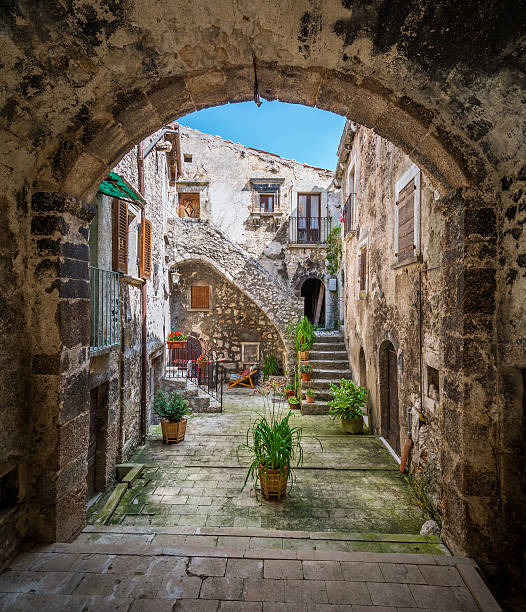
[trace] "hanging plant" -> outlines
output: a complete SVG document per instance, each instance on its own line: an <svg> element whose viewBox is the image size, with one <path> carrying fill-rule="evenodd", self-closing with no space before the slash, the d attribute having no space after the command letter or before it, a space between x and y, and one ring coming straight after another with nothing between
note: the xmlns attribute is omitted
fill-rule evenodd
<svg viewBox="0 0 526 612"><path fill-rule="evenodd" d="M338 270L342 255L342 249L341 228L336 226L330 233L327 240L327 253L326 257L327 263L327 269L330 274L336 274Z"/></svg>

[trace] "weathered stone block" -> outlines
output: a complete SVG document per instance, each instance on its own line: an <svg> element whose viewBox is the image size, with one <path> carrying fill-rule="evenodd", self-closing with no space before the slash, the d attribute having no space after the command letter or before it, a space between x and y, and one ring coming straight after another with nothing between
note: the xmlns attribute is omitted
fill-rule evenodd
<svg viewBox="0 0 526 612"><path fill-rule="evenodd" d="M62 404L60 409L59 418L59 423L64 423L84 412L89 408L89 387L88 374L87 370L83 370L70 376L63 376L62 383L63 384L60 395Z"/></svg>
<svg viewBox="0 0 526 612"><path fill-rule="evenodd" d="M89 324L90 318L90 302L86 299L78 299L80 300L70 301L62 300L59 305L59 311L60 333L62 341L65 347L72 347L80 345L85 346L89 345L90 335L90 328Z"/></svg>

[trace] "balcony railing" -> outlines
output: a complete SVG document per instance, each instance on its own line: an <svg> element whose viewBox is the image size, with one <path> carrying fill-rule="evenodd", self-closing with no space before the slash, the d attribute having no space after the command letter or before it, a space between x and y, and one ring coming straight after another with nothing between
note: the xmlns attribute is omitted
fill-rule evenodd
<svg viewBox="0 0 526 612"><path fill-rule="evenodd" d="M119 344L120 334L119 305L120 299L119 273L101 269L94 267L90 267L90 291L91 319L90 342L90 352L96 352Z"/></svg>
<svg viewBox="0 0 526 612"><path fill-rule="evenodd" d="M350 193L343 208L343 217L344 237L350 232L356 232L357 228L356 225L355 214L356 194L354 193Z"/></svg>
<svg viewBox="0 0 526 612"><path fill-rule="evenodd" d="M170 378L184 378L188 379L207 393L219 403L222 410L223 385L228 379L228 373L222 364L222 361L214 360L210 360L204 363L198 363L194 350L185 343L178 347L170 346L167 342L166 351L166 356L165 377Z"/></svg>
<svg viewBox="0 0 526 612"><path fill-rule="evenodd" d="M326 242L331 230L331 217L290 217L290 235L289 240L291 244L320 244Z"/></svg>

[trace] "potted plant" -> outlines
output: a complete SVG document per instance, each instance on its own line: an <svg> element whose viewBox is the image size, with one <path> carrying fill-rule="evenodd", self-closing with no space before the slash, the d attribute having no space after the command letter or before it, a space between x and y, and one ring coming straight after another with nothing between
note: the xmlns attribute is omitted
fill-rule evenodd
<svg viewBox="0 0 526 612"><path fill-rule="evenodd" d="M196 360L198 367L199 370L204 371L205 368L209 361L208 356L204 353L202 353L202 354L198 356Z"/></svg>
<svg viewBox="0 0 526 612"><path fill-rule="evenodd" d="M287 399L295 395L294 385L293 384L288 384L284 389L285 395Z"/></svg>
<svg viewBox="0 0 526 612"><path fill-rule="evenodd" d="M300 399L295 396L288 397L288 401L290 408L295 409L300 409L301 405L301 403Z"/></svg>
<svg viewBox="0 0 526 612"><path fill-rule="evenodd" d="M298 355L299 361L307 361L310 349L315 340L315 326L304 316L295 323L289 324L287 328L288 337L295 340L296 348Z"/></svg>
<svg viewBox="0 0 526 612"><path fill-rule="evenodd" d="M333 399L328 402L329 406L329 413L333 419L340 418L343 430L349 433L354 434L361 433L363 429L363 416L365 413L361 410L367 403L368 394L367 389L358 385L352 381L341 378L339 384L330 383L330 391Z"/></svg>
<svg viewBox="0 0 526 612"><path fill-rule="evenodd" d="M248 480L252 479L254 491L259 480L262 493L265 499L276 497L279 501L286 493L288 480L293 478L293 468L301 465L303 461L303 450L301 445L302 431L300 427L290 426L289 419L293 413L289 410L286 415L276 404L266 405L265 415L260 415L255 422L250 425L246 435L246 442L239 446L237 451L243 450L249 452L252 459L242 488L246 486Z"/></svg>
<svg viewBox="0 0 526 612"><path fill-rule="evenodd" d="M184 439L186 430L187 419L183 416L189 412L188 405L188 401L183 399L177 391L166 393L162 390L155 393L154 404L154 410L159 416L161 420L161 426L164 443L168 443L173 442L178 443Z"/></svg>
<svg viewBox="0 0 526 612"><path fill-rule="evenodd" d="M315 401L315 391L309 388L305 391L306 402L309 403L314 403Z"/></svg>
<svg viewBox="0 0 526 612"><path fill-rule="evenodd" d="M311 380L313 368L312 367L309 363L305 363L300 366L300 371L302 379L302 381L306 382Z"/></svg>
<svg viewBox="0 0 526 612"><path fill-rule="evenodd" d="M187 342L188 336L183 335L181 331L172 331L169 335L167 339L167 344L170 349L175 349L184 348Z"/></svg>
<svg viewBox="0 0 526 612"><path fill-rule="evenodd" d="M279 369L279 365L277 360L275 356L271 352L265 359L263 370L263 377L265 381L271 376L277 376Z"/></svg>

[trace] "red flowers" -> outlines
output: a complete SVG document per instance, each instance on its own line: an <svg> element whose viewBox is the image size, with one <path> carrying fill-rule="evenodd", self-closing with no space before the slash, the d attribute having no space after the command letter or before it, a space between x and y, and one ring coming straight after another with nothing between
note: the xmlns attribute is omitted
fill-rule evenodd
<svg viewBox="0 0 526 612"><path fill-rule="evenodd" d="M182 332L178 331L172 331L169 335L167 339L169 342L178 341L182 341L187 340L188 337L183 335Z"/></svg>
<svg viewBox="0 0 526 612"><path fill-rule="evenodd" d="M202 353L197 359L196 361L201 362L209 361L208 360L208 356L204 353Z"/></svg>

